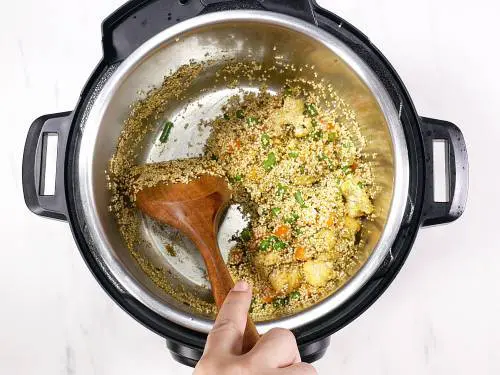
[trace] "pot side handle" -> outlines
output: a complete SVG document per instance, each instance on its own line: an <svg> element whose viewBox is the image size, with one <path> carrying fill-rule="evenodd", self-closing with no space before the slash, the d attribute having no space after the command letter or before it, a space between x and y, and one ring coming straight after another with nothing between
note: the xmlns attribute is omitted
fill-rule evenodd
<svg viewBox="0 0 500 375"><path fill-rule="evenodd" d="M469 167L466 146L463 135L457 126L449 122L428 118L421 117L421 121L424 140L425 153L426 183L423 212L423 225L427 226L448 223L456 220L463 214L467 200L468 182L468 171ZM436 202L434 198L434 160L433 145L435 141L444 141L446 153L446 177L448 180L448 201L444 202Z"/></svg>
<svg viewBox="0 0 500 375"><path fill-rule="evenodd" d="M33 122L29 129L24 149L22 165L22 183L25 202L28 208L34 213L40 216L61 220L66 220L67 216L67 210L65 198L64 179L64 166L67 140L72 118L72 111L41 116ZM55 189L53 195L43 195L43 188L45 185L45 171L47 152L47 140L49 135L57 136L57 150L55 174Z"/></svg>

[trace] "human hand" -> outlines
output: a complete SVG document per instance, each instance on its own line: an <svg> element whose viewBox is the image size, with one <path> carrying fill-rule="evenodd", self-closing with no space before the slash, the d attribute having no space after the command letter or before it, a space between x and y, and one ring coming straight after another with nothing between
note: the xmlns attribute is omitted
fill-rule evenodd
<svg viewBox="0 0 500 375"><path fill-rule="evenodd" d="M209 334L203 355L196 367L193 375L295 375L317 375L316 370L310 364L302 363L294 335L289 330L281 329L273 329L262 336L253 349L246 354L242 354L243 337L252 295L249 285L245 282L238 282L228 295L218 314L214 327Z"/></svg>

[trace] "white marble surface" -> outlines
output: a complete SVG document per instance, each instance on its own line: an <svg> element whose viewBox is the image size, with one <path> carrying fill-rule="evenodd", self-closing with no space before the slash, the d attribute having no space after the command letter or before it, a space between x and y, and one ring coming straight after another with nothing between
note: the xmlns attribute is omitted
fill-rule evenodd
<svg viewBox="0 0 500 375"><path fill-rule="evenodd" d="M498 36L498 2L491 0L464 1L456 0L378 0L321 0L321 4L343 16L367 34L392 62L406 83L420 114L454 121L461 127L468 144L471 167L470 196L466 213L461 220L450 225L422 230L404 268L382 298L360 318L334 336L328 354L316 364L321 374L408 374L500 374L500 282L500 247L497 240L500 183L497 151L500 138L500 88ZM23 202L21 184L21 154L28 126L35 117L42 114L73 109L84 83L101 55L100 24L102 19L121 4L122 0L27 0L4 3L0 28L0 130L0 159L2 203L0 265L0 374L96 375L119 374L190 374L190 369L178 366L170 357L161 338L144 328L116 306L94 280L81 259L66 224L39 218L29 213Z"/></svg>

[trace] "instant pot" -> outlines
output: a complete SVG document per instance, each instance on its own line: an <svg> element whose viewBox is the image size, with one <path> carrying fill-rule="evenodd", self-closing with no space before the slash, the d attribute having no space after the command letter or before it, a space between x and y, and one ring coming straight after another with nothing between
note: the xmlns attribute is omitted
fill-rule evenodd
<svg viewBox="0 0 500 375"><path fill-rule="evenodd" d="M25 145L22 176L25 201L30 210L39 216L68 221L83 258L98 281L116 303L142 324L165 338L168 348L176 360L193 367L201 356L212 320L198 314L160 290L145 274L123 244L108 208L109 199L105 169L114 151L123 123L140 93L160 84L165 74L192 60L232 58L244 60L249 56L264 64L280 54L279 58L290 63L314 65L317 73L331 82L358 114L361 132L367 140L366 151L380 156L374 167L374 174L381 191L375 205L380 208L378 217L371 225L367 242L371 252L369 259L345 286L322 302L295 315L256 324L260 334L276 326L290 328L296 337L303 361L312 362L322 357L327 349L331 335L363 313L387 288L401 268L421 227L455 221L464 212L468 183L468 164L465 143L460 130L452 123L419 116L402 82L390 64L366 36L342 19L309 0L286 1L282 0L237 1L229 0L136 0L127 3L107 18L102 25L103 57L90 77L73 111L42 116L31 125ZM433 146L436 141L445 142L448 200L442 203L434 200ZM47 137L50 133L58 136L54 195L44 195ZM269 86L280 84L278 77L270 77Z"/></svg>

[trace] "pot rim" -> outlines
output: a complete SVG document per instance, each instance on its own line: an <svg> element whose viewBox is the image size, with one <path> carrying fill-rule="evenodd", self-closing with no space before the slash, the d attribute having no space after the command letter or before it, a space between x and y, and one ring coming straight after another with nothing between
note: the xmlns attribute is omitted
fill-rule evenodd
<svg viewBox="0 0 500 375"><path fill-rule="evenodd" d="M333 35L298 18L268 11L248 10L231 10L202 15L182 22L159 33L147 41L118 66L97 97L82 128L82 136L78 158L78 173L82 206L87 222L89 232L106 267L113 276L129 294L150 309L172 322L199 332L208 333L213 325L212 319L195 318L190 314L176 309L163 303L136 281L133 276L109 250L111 246L99 221L95 219L97 210L93 188L92 162L96 137L103 116L112 97L131 71L137 68L143 60L166 43L173 40L179 36L203 26L231 22L252 22L273 24L304 34L322 44L344 61L358 76L374 95L386 120L393 146L394 166L394 190L387 221L377 244L369 258L353 277L337 291L322 301L294 315L255 324L260 334L276 327L294 329L307 324L336 309L362 288L380 266L389 253L401 225L406 207L409 183L408 152L404 133L399 114L385 88L374 72L348 47Z"/></svg>

